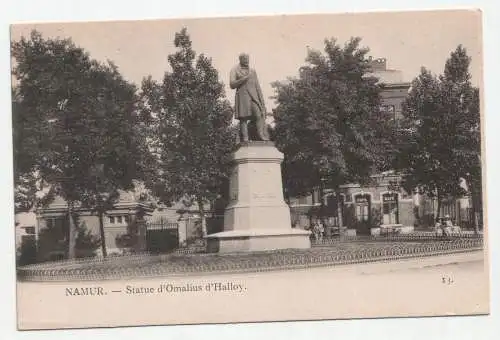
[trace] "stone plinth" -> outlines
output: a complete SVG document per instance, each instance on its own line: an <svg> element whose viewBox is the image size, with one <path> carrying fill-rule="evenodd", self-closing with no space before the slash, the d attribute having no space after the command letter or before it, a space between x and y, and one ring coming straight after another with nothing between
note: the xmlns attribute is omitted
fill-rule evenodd
<svg viewBox="0 0 500 340"><path fill-rule="evenodd" d="M207 236L209 251L227 252L271 250L293 248L310 248L309 231L291 228L290 210L283 197L281 170L282 155L271 142L250 142L241 145L233 156L234 165L230 181L230 202L225 211L224 222L224 232L213 234Z"/></svg>

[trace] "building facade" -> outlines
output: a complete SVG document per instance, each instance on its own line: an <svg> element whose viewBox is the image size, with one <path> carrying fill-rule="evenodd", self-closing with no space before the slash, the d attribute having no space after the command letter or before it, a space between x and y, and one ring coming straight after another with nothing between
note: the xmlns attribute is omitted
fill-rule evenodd
<svg viewBox="0 0 500 340"><path fill-rule="evenodd" d="M359 233L370 233L370 229L381 226L397 226L402 232L411 231L416 224L416 210L420 203L419 198L399 188L395 190L400 180L399 176L393 173L373 175L371 185L363 186L353 183L341 186L338 199L335 193L327 188L323 192L323 197L320 197L319 190L317 190L307 197L294 198L290 199L293 223L298 227L302 228L310 226L314 219L320 215L326 225L327 233L333 233L338 226L342 225L350 229L354 229ZM398 120L402 118L403 103L408 93L411 83L403 81L403 76L401 71L387 68L387 60L383 58L370 58L368 60L371 71L368 75L377 77L382 86L380 111L386 115L388 120L394 121L396 128Z"/></svg>
<svg viewBox="0 0 500 340"><path fill-rule="evenodd" d="M146 201L133 192L121 192L118 201L114 204L113 209L105 212L103 222L107 254L121 254L133 247L129 240L131 236L131 228L135 228L139 220L144 224L145 232L145 251L158 252L167 252L179 247L184 247L202 238L203 228L209 233L222 231L223 222L220 216L215 216L211 205L207 203L204 207L205 216L204 227L202 223L197 205L187 205L182 199L171 205L166 205L151 201ZM64 258L67 254L68 240L68 212L66 202L60 197L56 197L48 206L37 209L33 216L33 227L36 231L36 238L43 257L38 260L56 260ZM82 207L76 207L74 216L78 231L84 233L87 238L86 243L91 241L100 242L100 235L99 218L96 213ZM86 245L93 249L93 254L83 255L102 255L101 247L94 247ZM18 223L16 229L20 233L24 231Z"/></svg>
<svg viewBox="0 0 500 340"><path fill-rule="evenodd" d="M434 227L434 215L442 216L449 215L456 225L467 228L471 228L473 221L470 198L443 200L439 213L436 200L423 195L405 192L400 186L401 176L393 172L372 175L369 185L362 186L356 183L347 184L340 187L338 199L332 190L325 188L321 195L319 189L313 191L309 196L290 198L289 202L292 218L292 224L299 228L309 228L315 219L321 218L325 224L327 234L335 234L338 230L339 225L349 229L354 229L359 234L371 234L373 229L389 229L404 233L411 232L416 228L428 229ZM381 111L387 115L387 119L395 121L394 127L397 128L398 122L402 117L403 103L408 93L411 84L403 80L402 71L387 69L387 60L383 58L370 58L371 75L378 78L383 87L381 94Z"/></svg>
<svg viewBox="0 0 500 340"><path fill-rule="evenodd" d="M152 213L153 209L150 205L139 201L131 193L121 192L120 197L112 210L106 211L103 221L106 246L108 254L122 253L124 249L128 247L124 239L130 235L130 227L134 225L139 220L145 219ZM44 252L42 260L64 258L67 249L68 237L68 211L66 202L60 197L57 197L47 206L36 210L36 225L38 243L42 248L45 243L48 244ZM85 208L77 206L74 210L75 222L77 227L77 231L83 233L84 236L97 242L100 240L99 218L97 214ZM98 255L102 253L100 246L95 248L95 254ZM48 236L44 238L44 233Z"/></svg>

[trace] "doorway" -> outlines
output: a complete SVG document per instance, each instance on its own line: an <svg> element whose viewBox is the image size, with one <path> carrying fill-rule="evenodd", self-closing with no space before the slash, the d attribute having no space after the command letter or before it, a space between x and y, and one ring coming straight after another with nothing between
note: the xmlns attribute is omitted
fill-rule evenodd
<svg viewBox="0 0 500 340"><path fill-rule="evenodd" d="M382 223L386 225L399 224L399 220L398 197L398 193L384 193L382 196Z"/></svg>

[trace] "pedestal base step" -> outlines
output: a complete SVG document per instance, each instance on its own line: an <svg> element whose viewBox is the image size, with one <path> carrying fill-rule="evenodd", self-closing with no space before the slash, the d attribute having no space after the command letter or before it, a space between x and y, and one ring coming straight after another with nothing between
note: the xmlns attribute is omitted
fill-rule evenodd
<svg viewBox="0 0 500 340"><path fill-rule="evenodd" d="M294 229L285 230L261 229L229 231L212 234L207 236L207 252L214 252L225 253L240 252L265 251L283 249L307 249L311 247L309 231Z"/></svg>

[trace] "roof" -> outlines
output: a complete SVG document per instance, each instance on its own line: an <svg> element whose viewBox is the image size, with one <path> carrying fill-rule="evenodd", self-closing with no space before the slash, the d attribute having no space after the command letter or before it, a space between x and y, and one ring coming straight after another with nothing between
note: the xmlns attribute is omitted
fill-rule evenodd
<svg viewBox="0 0 500 340"><path fill-rule="evenodd" d="M115 205L114 205L116 209L132 208L137 207L141 207L147 211L151 211L153 210L150 206L149 202L144 202L139 199L135 193L119 190L119 198ZM52 202L45 207L39 208L38 211L48 212L49 211L58 211L66 209L67 207L66 201L60 196L55 196ZM76 205L77 209L80 205ZM81 208L85 211L86 209Z"/></svg>
<svg viewBox="0 0 500 340"><path fill-rule="evenodd" d="M396 70L392 70L388 69L390 70L386 70L376 71L368 74L378 78L381 83L393 84L398 83L403 83L403 75L402 71Z"/></svg>

